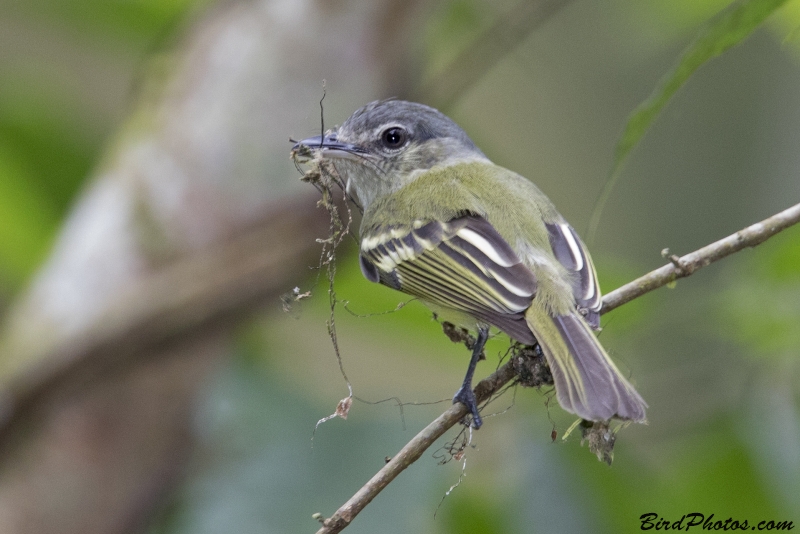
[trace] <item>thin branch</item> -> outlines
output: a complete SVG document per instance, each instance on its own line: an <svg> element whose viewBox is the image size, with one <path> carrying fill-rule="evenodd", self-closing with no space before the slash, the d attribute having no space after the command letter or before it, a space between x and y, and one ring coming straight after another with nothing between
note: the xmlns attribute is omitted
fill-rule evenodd
<svg viewBox="0 0 800 534"><path fill-rule="evenodd" d="M669 256L671 263L653 271L605 295L601 313L606 313L642 295L676 280L690 275L709 264L748 247L754 247L781 231L800 222L800 203L698 250L681 257Z"/></svg>
<svg viewBox="0 0 800 534"><path fill-rule="evenodd" d="M361 510L370 502L395 478L404 470L412 464L440 437L468 414L466 406L460 403L455 403L408 442L397 454L330 518L324 521L324 526L316 534L337 533L344 529ZM500 367L495 373L480 382L475 388L475 394L478 403L486 401L506 384L514 378L515 374L513 367L510 362Z"/></svg>
<svg viewBox="0 0 800 534"><path fill-rule="evenodd" d="M767 219L743 229L736 233L682 257L670 257L673 262L641 277L604 296L601 313L605 313L666 284L677 279L689 276L701 268L747 247L754 247L781 231L800 222L800 203ZM375 475L352 497L329 518L323 521L323 526L315 534L334 534L342 531L389 483L414 462L440 437L467 415L467 408L459 403L452 406L415 436ZM508 362L476 386L475 393L479 403L487 400L515 377L512 363Z"/></svg>

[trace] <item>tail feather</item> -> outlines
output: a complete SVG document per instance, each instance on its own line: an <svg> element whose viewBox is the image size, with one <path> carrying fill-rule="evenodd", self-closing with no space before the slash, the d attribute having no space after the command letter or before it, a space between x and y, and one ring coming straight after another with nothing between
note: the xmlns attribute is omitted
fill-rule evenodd
<svg viewBox="0 0 800 534"><path fill-rule="evenodd" d="M616 418L638 422L646 422L645 410L648 405L620 372L602 347L587 323L575 313L553 317L543 314L528 313L526 318L546 357L554 380L559 404L566 410L587 420L600 421Z"/></svg>

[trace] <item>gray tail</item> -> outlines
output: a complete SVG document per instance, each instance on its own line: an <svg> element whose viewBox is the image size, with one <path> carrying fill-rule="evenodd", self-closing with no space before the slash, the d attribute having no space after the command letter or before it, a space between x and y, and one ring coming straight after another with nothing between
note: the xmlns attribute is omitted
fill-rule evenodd
<svg viewBox="0 0 800 534"><path fill-rule="evenodd" d="M541 346L549 365L553 376L559 403L564 409L590 421L603 421L615 418L637 422L646 422L645 410L648 405L620 372L602 347L587 323L575 313L553 317L528 314L528 322Z"/></svg>

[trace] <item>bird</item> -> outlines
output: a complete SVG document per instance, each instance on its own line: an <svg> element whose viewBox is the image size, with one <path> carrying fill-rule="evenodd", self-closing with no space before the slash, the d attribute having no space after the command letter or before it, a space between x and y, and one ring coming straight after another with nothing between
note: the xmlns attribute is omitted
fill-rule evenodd
<svg viewBox="0 0 800 534"><path fill-rule="evenodd" d="M552 374L558 402L563 409L587 421L622 420L645 423L647 403L614 364L592 330L599 330L602 301L596 271L586 246L549 199L532 181L489 160L461 127L443 113L424 104L393 99L373 101L357 110L337 128L294 144L293 153L301 149L332 165L345 183L347 195L364 211L359 231L359 266L365 278L418 298L434 310L448 312L477 333L467 373L452 401L464 403L472 417L471 425L477 429L483 424L472 387L473 374L492 326L519 343L540 347Z"/></svg>

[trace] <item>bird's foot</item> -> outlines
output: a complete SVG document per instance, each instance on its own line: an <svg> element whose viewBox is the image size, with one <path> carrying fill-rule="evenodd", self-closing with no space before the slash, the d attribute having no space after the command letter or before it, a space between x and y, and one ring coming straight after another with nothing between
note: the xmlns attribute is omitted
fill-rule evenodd
<svg viewBox="0 0 800 534"><path fill-rule="evenodd" d="M465 384L457 392L453 398L453 403L459 402L467 407L472 416L471 426L477 430L482 426L482 419L479 412L476 398L472 389L470 386Z"/></svg>

